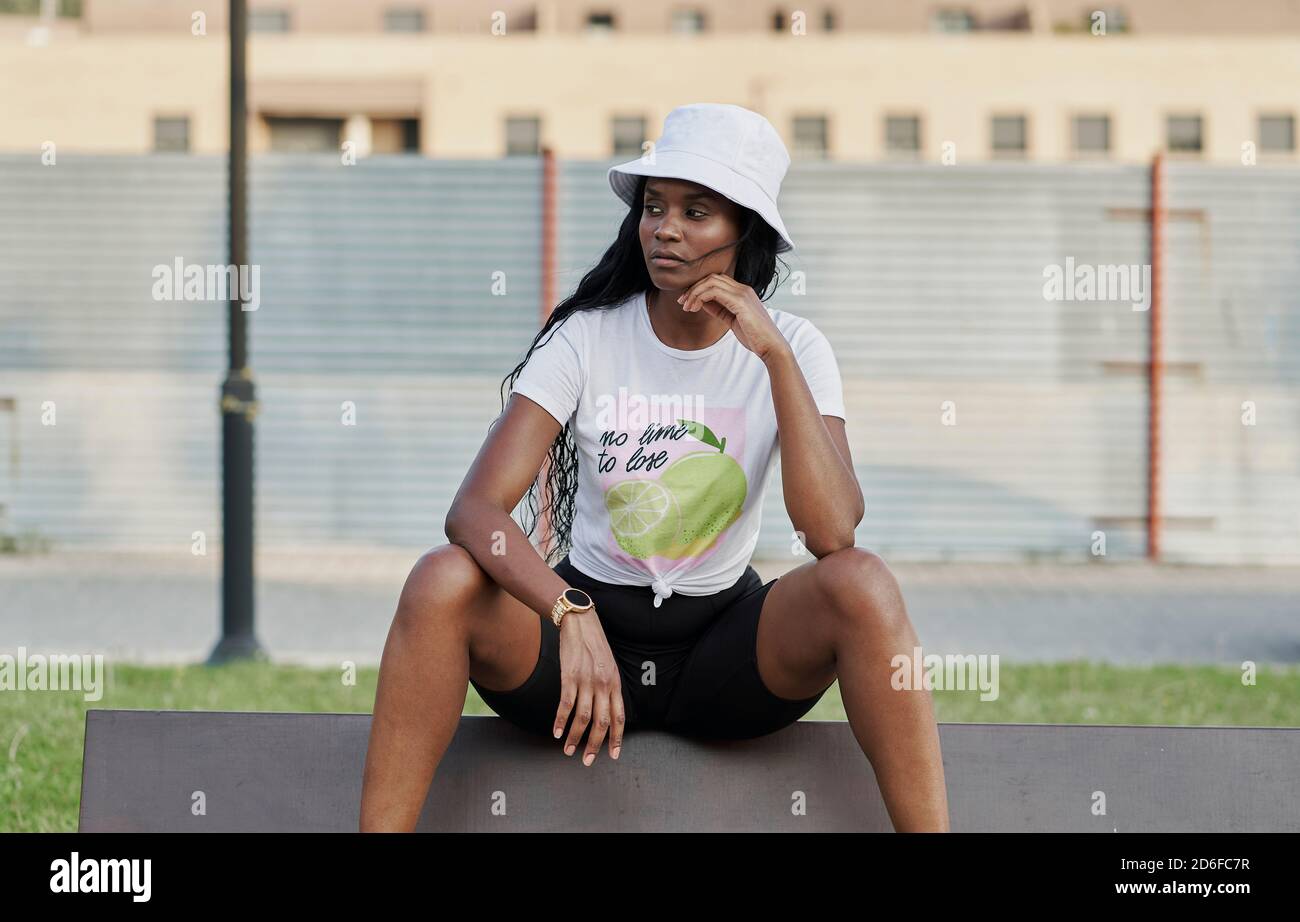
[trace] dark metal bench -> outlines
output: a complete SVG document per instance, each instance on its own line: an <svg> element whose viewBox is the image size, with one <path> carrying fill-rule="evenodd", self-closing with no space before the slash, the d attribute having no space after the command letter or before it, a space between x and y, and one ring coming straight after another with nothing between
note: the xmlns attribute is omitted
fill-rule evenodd
<svg viewBox="0 0 1300 922"><path fill-rule="evenodd" d="M665 830L808 831L889 831L891 827L870 768L845 722L803 721L768 737L742 742L700 742L648 730L627 735L620 761L611 761L605 748L591 768L562 753L559 742L534 737L495 717L464 717L435 778L418 827L422 831ZM940 727L953 831L1300 831L1300 729L1279 728L972 724L944 723ZM87 716L79 829L83 831L356 831L365 752L371 717L367 714L90 710ZM1095 791L1104 795L1105 815L1094 815ZM194 815L195 792L201 792L206 815Z"/></svg>

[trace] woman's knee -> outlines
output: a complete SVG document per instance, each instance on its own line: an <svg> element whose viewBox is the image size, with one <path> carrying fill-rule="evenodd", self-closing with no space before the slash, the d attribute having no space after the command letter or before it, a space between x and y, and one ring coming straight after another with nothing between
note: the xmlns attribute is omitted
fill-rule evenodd
<svg viewBox="0 0 1300 922"><path fill-rule="evenodd" d="M874 552L860 547L848 547L827 555L818 562L821 589L832 601L832 607L839 617L856 622L867 619L875 626L890 632L910 630L910 624L898 582L883 558Z"/></svg>
<svg viewBox="0 0 1300 922"><path fill-rule="evenodd" d="M473 601L487 585L487 577L469 552L460 545L448 543L431 549L420 556L408 575L400 596L395 620L405 627L417 627L424 626L435 620L444 625L449 620L463 617L472 610Z"/></svg>

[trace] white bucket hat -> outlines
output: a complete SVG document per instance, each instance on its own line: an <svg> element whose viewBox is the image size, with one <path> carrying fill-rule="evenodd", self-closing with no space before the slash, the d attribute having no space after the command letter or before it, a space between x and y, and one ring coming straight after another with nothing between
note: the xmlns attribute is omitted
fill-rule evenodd
<svg viewBox="0 0 1300 922"><path fill-rule="evenodd" d="M639 176L683 179L698 183L759 214L780 236L776 252L787 252L794 247L776 206L779 190L791 159L776 129L760 114L733 104L697 103L677 107L667 115L662 136L644 156L610 168L607 175L614 192L631 207L637 204L634 199Z"/></svg>

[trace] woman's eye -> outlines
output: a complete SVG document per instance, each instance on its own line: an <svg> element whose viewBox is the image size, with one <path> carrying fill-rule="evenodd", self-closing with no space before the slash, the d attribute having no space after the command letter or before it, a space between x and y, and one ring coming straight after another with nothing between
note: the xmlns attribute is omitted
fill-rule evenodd
<svg viewBox="0 0 1300 922"><path fill-rule="evenodd" d="M703 212L698 209L688 209L687 214L694 213L702 217L707 217L707 213ZM658 206L652 205L645 205L643 210L652 213L658 210Z"/></svg>

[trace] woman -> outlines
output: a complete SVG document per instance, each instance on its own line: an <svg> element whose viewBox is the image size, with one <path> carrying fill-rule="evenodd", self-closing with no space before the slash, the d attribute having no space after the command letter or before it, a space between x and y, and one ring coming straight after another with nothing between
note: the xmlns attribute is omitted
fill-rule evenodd
<svg viewBox="0 0 1300 922"><path fill-rule="evenodd" d="M451 542L423 554L406 581L383 654L364 780L361 830L414 829L435 770L457 726L468 681L499 715L524 728L563 740L563 751L591 765L605 742L616 760L626 733L648 726L702 738L744 738L768 734L801 718L837 678L852 731L872 765L895 830L947 830L948 814L938 735L928 691L891 688L892 659L919 646L896 582L881 558L853 544L865 507L846 439L840 375L829 342L809 321L762 303L776 279L776 255L794 247L775 204L790 156L764 117L734 105L694 104L672 110L653 153L609 170L612 189L631 207L615 242L547 321L513 377L512 393L453 502L444 527ZM786 506L799 542L814 559L765 584L749 562L759 533L762 500L779 451ZM544 560L529 539L537 521L536 484L543 460L552 534ZM533 516L526 534L510 516L526 490Z"/></svg>

